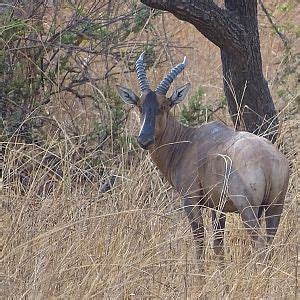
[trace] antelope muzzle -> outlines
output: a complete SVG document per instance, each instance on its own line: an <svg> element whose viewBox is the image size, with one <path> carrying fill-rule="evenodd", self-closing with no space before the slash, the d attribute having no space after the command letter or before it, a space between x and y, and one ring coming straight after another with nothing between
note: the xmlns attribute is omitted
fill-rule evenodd
<svg viewBox="0 0 300 300"><path fill-rule="evenodd" d="M154 138L155 137L151 136L140 135L137 139L137 141L140 147L144 149L144 150L148 150L150 147L154 142Z"/></svg>

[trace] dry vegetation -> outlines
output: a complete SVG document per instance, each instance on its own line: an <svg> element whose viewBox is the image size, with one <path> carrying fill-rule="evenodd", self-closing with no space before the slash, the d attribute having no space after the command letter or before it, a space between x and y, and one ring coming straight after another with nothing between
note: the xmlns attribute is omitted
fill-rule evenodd
<svg viewBox="0 0 300 300"><path fill-rule="evenodd" d="M39 183L48 173L41 164L32 174L34 178L27 192L23 194L16 191L19 186L11 187L2 194L4 209L2 228L4 229L3 262L2 294L7 298L33 298L44 299L52 296L62 298L161 298L220 298L226 295L231 298L296 298L297 272L297 244L299 232L297 228L297 198L296 191L299 186L295 169L292 173L288 195L281 225L274 243L275 256L265 265L257 265L256 253L249 253L249 239L237 215L231 215L228 220L226 235L225 269L221 270L211 249L212 234L208 210L206 220L206 250L205 273L199 273L195 259L194 244L189 225L184 216L180 200L162 180L147 156L137 154L136 159L140 158L140 163L128 164L128 158L126 154L117 156L111 166L119 175L113 190L104 194L99 193L99 182L84 190L82 185L70 182L68 176L64 176L59 188L51 196L40 198L36 196L36 188ZM5 162L8 170L16 157L17 150L11 150ZM64 174L70 174L72 163L65 158ZM48 149L37 149L46 155ZM26 154L34 160L33 151ZM25 155L21 149L18 155ZM44 170L41 175L39 168Z"/></svg>
<svg viewBox="0 0 300 300"><path fill-rule="evenodd" d="M87 94L94 92L94 96L102 99L95 111L94 98L78 98L74 92L51 93L51 99L39 112L47 122L43 128L46 142L42 143L27 143L13 135L1 142L4 151L3 185L0 191L1 207L1 249L0 292L3 299L91 298L102 299L142 299L146 298L181 299L219 299L223 298L296 299L298 286L299 200L299 134L296 130L299 126L299 98L296 87L297 41L293 33L286 32L292 43L291 51L286 55L278 37L270 34L271 30L265 18L261 16L261 33L265 67L276 105L280 108L282 121L280 141L282 149L290 160L291 176L284 212L278 233L273 244L274 256L265 265L257 264L257 254L251 250L250 242L238 215L229 215L225 235L225 261L223 270L216 260L211 245L213 236L210 221L210 211L206 210L206 255L204 272L199 273L195 256L195 246L188 222L185 217L180 198L163 179L150 160L148 154L139 150L131 139L138 122L134 112L126 124L124 119L121 132L113 133L113 122L109 104L113 98L112 93L105 93L104 85L95 80L80 87L79 92ZM169 58L159 73L153 68L150 73L154 82L160 80L159 75L185 52L189 58L189 66L184 75L194 86L194 93L201 85L205 91L204 103L217 103L223 95L218 51L190 26L178 21L175 29L170 25L176 21L171 16L160 16L149 33L141 29L128 45L126 49L137 46L137 54L148 36L161 37L161 44L156 44L157 64L161 56ZM104 81L116 81L137 87L135 76L125 72L133 58L132 51L130 55L122 57L109 55L108 68L111 61L117 64L116 70L124 72ZM92 123L98 119L111 125L111 131L101 143L105 146L97 148L98 139L86 138L93 129ZM277 12L277 20L282 23L287 20L292 23L297 18L297 6L290 11ZM102 183L112 174L117 174L116 183L108 193L100 193ZM97 63L102 63L102 55L96 55L96 62L89 61L89 71L93 76ZM266 1L269 7L275 11L275 7L289 1ZM170 43L165 43L167 38L186 48L170 47ZM61 49L55 65L68 52ZM213 117L229 120L227 114L223 112ZM70 124L79 131L69 130ZM57 77L62 76L57 68Z"/></svg>

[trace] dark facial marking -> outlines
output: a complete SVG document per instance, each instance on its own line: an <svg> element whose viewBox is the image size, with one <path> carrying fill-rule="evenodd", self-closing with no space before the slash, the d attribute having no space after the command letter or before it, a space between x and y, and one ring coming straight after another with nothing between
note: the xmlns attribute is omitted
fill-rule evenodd
<svg viewBox="0 0 300 300"><path fill-rule="evenodd" d="M139 145L144 149L148 149L149 146L154 143L155 125L155 118L159 110L159 104L157 100L156 94L152 91L150 91L146 96L142 106L142 110L143 122L142 127L139 134L138 141Z"/></svg>
<svg viewBox="0 0 300 300"><path fill-rule="evenodd" d="M144 115L148 113L152 113L156 114L158 112L159 108L159 104L157 100L156 94L152 91L150 91L146 96L142 106L142 114Z"/></svg>

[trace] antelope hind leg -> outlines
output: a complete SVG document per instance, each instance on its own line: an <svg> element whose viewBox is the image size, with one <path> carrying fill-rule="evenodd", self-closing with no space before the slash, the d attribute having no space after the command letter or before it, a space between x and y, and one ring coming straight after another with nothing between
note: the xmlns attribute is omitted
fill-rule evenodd
<svg viewBox="0 0 300 300"><path fill-rule="evenodd" d="M253 247L258 253L259 261L264 262L266 257L266 242L262 235L262 232L258 215L259 207L251 206L249 201L248 201L246 196L238 195L231 195L230 198L234 203L240 214L245 227L251 238Z"/></svg>
<svg viewBox="0 0 300 300"><path fill-rule="evenodd" d="M265 210L266 228L267 237L268 255L268 259L270 259L273 255L272 243L275 236L277 232L281 217L281 216L283 209L283 200L282 203L279 203L273 204Z"/></svg>
<svg viewBox="0 0 300 300"><path fill-rule="evenodd" d="M254 248L258 253L258 258L260 262L265 262L266 258L266 242L262 235L262 232L259 220L258 219L258 209L250 206L251 207L248 206L243 209L240 213L245 226L252 240L252 245L253 243Z"/></svg>
<svg viewBox="0 0 300 300"><path fill-rule="evenodd" d="M226 215L222 212L218 213L217 211L213 210L212 211L212 223L214 235L213 246L214 252L220 261L223 262L224 260L224 231L226 219Z"/></svg>

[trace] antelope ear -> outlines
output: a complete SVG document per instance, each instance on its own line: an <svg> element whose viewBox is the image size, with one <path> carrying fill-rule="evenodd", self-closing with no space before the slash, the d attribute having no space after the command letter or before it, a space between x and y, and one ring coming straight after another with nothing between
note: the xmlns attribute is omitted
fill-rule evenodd
<svg viewBox="0 0 300 300"><path fill-rule="evenodd" d="M138 100L138 98L135 93L130 90L130 89L117 85L116 86L117 90L120 96L123 101L129 104L136 105Z"/></svg>
<svg viewBox="0 0 300 300"><path fill-rule="evenodd" d="M177 104L184 100L192 84L188 83L174 91L170 99L170 106L172 107Z"/></svg>

